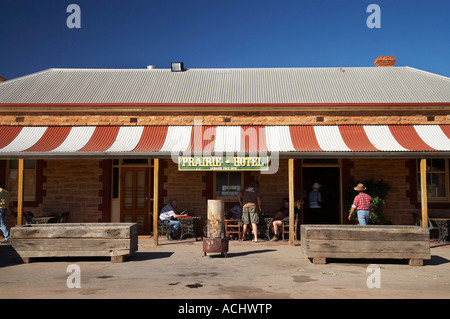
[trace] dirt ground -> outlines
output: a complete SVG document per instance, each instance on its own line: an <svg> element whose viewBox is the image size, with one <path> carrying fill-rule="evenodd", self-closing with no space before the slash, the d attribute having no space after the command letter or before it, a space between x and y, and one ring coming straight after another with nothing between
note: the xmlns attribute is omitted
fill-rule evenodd
<svg viewBox="0 0 450 319"><path fill-rule="evenodd" d="M0 299L54 298L63 299L181 299L185 298L194 299L309 299L313 298L350 299L446 299L450 298L450 244L431 242L431 260L425 260L423 266L410 266L406 260L329 260L325 265L315 265L303 255L299 242L292 248L287 241L271 242L263 240L257 243L250 242L230 241L227 258L218 254L203 255L203 242L190 239L179 241L168 241L161 236L159 246L153 247L153 238L139 238L139 251L122 263L111 263L108 258L45 258L32 260L29 264L18 263L15 251L8 245L0 245ZM71 265L75 265L78 270L74 271ZM77 282L80 288L73 287Z"/></svg>

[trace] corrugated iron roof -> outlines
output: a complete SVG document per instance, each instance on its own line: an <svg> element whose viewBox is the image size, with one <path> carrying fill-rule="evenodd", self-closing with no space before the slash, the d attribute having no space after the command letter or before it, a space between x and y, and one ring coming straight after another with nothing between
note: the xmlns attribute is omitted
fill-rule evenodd
<svg viewBox="0 0 450 319"><path fill-rule="evenodd" d="M447 156L450 151L450 125L382 125L322 126L300 126L259 126L255 127L235 126L149 126L73 127L20 127L0 126L0 133L9 137L0 144L0 158L22 157L26 156L43 157L56 155L68 157L79 156L136 156L136 154L175 155L188 152L213 152L221 154L258 152L297 153L301 155L306 152L318 154L365 154L369 156L376 153L390 155L404 153L420 152L421 156L427 153L431 155L444 152Z"/></svg>
<svg viewBox="0 0 450 319"><path fill-rule="evenodd" d="M1 83L0 88L0 104L13 103L47 104L112 103L212 103L252 103L284 103L288 104L303 103L450 103L450 79L448 78L409 67L351 67L349 68L274 68L240 69L191 69L181 72L172 72L168 69L50 69Z"/></svg>

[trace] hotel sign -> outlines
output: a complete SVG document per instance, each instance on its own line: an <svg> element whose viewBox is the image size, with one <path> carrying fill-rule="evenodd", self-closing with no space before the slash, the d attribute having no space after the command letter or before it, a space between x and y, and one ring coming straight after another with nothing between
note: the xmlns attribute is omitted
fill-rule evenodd
<svg viewBox="0 0 450 319"><path fill-rule="evenodd" d="M218 157L210 156L206 157L198 156L192 157L178 157L178 167L179 171L222 171L226 170L245 171L268 170L269 165L269 161L268 157Z"/></svg>

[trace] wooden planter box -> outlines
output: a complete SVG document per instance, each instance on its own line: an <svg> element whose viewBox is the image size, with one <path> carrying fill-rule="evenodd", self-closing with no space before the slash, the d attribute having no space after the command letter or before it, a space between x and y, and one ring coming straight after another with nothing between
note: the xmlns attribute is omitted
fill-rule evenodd
<svg viewBox="0 0 450 319"><path fill-rule="evenodd" d="M374 259L410 259L410 265L423 265L423 259L431 259L430 253L429 234L428 230L415 226L379 225L370 225L366 226L354 225L301 225L301 246L306 257L312 259L314 263L326 263L326 258L351 258Z"/></svg>
<svg viewBox="0 0 450 319"><path fill-rule="evenodd" d="M15 227L11 228L11 245L26 264L30 261L30 258L37 257L111 257L111 262L121 262L128 256L138 250L137 224L129 223L62 223L58 224L33 224Z"/></svg>

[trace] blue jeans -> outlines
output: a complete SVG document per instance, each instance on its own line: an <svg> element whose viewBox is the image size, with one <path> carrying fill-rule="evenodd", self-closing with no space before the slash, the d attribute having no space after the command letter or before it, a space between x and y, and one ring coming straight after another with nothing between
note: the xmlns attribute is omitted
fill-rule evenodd
<svg viewBox="0 0 450 319"><path fill-rule="evenodd" d="M5 209L0 209L0 227L4 235L6 241L10 240L9 239L9 233L7 229L6 225L4 221L4 218L7 212L7 210Z"/></svg>
<svg viewBox="0 0 450 319"><path fill-rule="evenodd" d="M357 212L358 220L360 225L367 225L369 221L370 214L369 210L358 210Z"/></svg>
<svg viewBox="0 0 450 319"><path fill-rule="evenodd" d="M175 220L170 220L166 221L171 228L171 233L172 235L176 233L176 232L180 227L180 222Z"/></svg>

